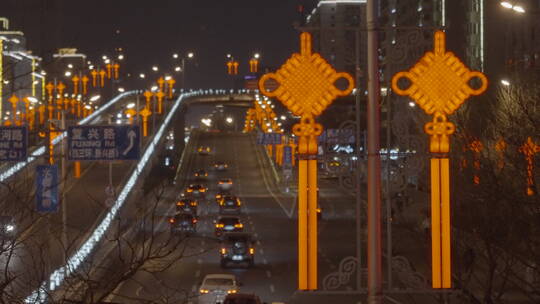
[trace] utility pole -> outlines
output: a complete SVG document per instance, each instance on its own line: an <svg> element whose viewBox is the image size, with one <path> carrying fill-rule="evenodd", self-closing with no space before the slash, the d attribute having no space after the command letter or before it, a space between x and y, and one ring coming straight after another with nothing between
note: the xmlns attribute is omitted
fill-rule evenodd
<svg viewBox="0 0 540 304"><path fill-rule="evenodd" d="M62 199L61 198L62 206L61 204L62 212L62 241L64 246L63 255L64 262L67 261L67 254L66 250L69 246L68 247L67 224L67 205L65 189L66 189L67 178L66 174L67 160L66 161L67 136L62 139L61 150L61 184L60 182L61 187ZM66 130L65 117L65 112L66 111L62 110L60 133L62 133Z"/></svg>
<svg viewBox="0 0 540 304"><path fill-rule="evenodd" d="M368 139L367 143L368 159L368 222L367 226L368 230L368 240L367 244L368 250L368 304L382 304L381 241L381 198L380 145L380 97L379 78L378 55L378 0L367 0L367 9L366 13L368 45L368 89L367 122Z"/></svg>

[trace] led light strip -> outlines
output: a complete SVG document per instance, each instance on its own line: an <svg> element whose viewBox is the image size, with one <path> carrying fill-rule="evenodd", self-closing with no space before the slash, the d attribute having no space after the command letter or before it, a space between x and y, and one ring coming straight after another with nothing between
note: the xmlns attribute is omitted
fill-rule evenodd
<svg viewBox="0 0 540 304"><path fill-rule="evenodd" d="M26 161L19 162L9 168L0 174L0 182L4 182L27 165L32 162L38 157L42 155L47 151L44 145L33 151ZM78 122L79 126L87 123L87 122L101 114L102 112L111 106L124 97L138 93L138 91L128 91L117 96L111 100L106 104L90 115L83 119ZM53 145L55 145L61 141L66 135L67 137L67 132L63 132L62 134L56 137L53 141Z"/></svg>
<svg viewBox="0 0 540 304"><path fill-rule="evenodd" d="M212 93L200 90L200 91L181 94L174 104L148 147L141 158L135 169L123 188L114 204L103 220L93 232L86 242L69 258L67 264L60 267L51 274L49 280L42 283L41 286L25 299L25 303L46 303L48 295L62 284L65 278L75 271L93 250L111 224L119 209L121 208L130 192L136 183L137 179L142 172L145 166L152 155L155 149L177 109L184 99L196 96Z"/></svg>

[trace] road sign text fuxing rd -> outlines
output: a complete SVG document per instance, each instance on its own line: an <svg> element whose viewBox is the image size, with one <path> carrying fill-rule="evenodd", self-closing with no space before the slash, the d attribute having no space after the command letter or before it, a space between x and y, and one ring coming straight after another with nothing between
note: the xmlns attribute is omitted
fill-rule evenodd
<svg viewBox="0 0 540 304"><path fill-rule="evenodd" d="M97 160L135 160L140 158L140 131L138 126L73 126L68 128L68 159L76 161Z"/></svg>

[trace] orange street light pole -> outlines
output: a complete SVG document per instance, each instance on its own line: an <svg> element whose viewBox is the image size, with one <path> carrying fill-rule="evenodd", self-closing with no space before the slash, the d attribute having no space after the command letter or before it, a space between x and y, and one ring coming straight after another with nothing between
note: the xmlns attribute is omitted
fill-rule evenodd
<svg viewBox="0 0 540 304"><path fill-rule="evenodd" d="M163 91L165 81L163 77L160 77L157 81L159 87L159 91Z"/></svg>
<svg viewBox="0 0 540 304"><path fill-rule="evenodd" d="M87 90L88 86L87 86L89 79L85 74L82 78L82 85L83 91L82 89L82 94L85 95L87 94Z"/></svg>
<svg viewBox="0 0 540 304"><path fill-rule="evenodd" d="M118 79L119 77L119 71L120 65L117 63L116 62L113 66L114 74L114 79Z"/></svg>
<svg viewBox="0 0 540 304"><path fill-rule="evenodd" d="M279 99L294 115L301 116L300 123L293 126L293 133L299 137L298 151L300 160L299 166L298 207L298 290L316 290L318 278L317 233L317 155L318 149L317 136L322 133L322 126L315 122L315 118L321 114L333 101L337 96L345 96L351 93L354 86L354 79L348 73L337 73L318 53L312 53L311 35L303 32L300 36L300 53L296 53L281 67L276 72L263 75L259 81L259 88L262 94ZM342 77L350 83L347 89L341 91L333 84ZM264 87L267 80L273 80L279 84L278 88L270 92Z"/></svg>
<svg viewBox="0 0 540 304"><path fill-rule="evenodd" d="M108 79L111 79L112 75L112 64L106 64L107 76Z"/></svg>
<svg viewBox="0 0 540 304"><path fill-rule="evenodd" d="M106 73L105 70L101 70L99 71L100 81L100 87L102 87L103 88L105 84L105 77Z"/></svg>
<svg viewBox="0 0 540 304"><path fill-rule="evenodd" d="M528 137L526 142L519 148L519 151L524 154L527 162L527 187L526 192L528 196L532 196L535 194L534 183L534 174L533 176L534 168L534 158L536 153L540 153L540 145L537 145L533 142L531 137Z"/></svg>
<svg viewBox="0 0 540 304"><path fill-rule="evenodd" d="M139 116L140 114L143 118L143 135L145 138L148 134L147 126L148 124L148 116L149 116L153 113L146 107L141 111L139 112Z"/></svg>
<svg viewBox="0 0 540 304"><path fill-rule="evenodd" d="M171 99L173 98L173 91L174 85L176 82L173 78L169 78L171 79L167 80L168 88L168 98Z"/></svg>
<svg viewBox="0 0 540 304"><path fill-rule="evenodd" d="M146 108L150 109L150 105L151 99L154 95L154 93L150 91L145 91L143 94L144 98L145 96L146 102Z"/></svg>
<svg viewBox="0 0 540 304"><path fill-rule="evenodd" d="M78 88L80 79L76 74L75 77L74 75L72 79L73 85L73 94L76 95L78 94Z"/></svg>
<svg viewBox="0 0 540 304"><path fill-rule="evenodd" d="M12 104L12 114L11 119L12 117L12 123L14 124L16 123L16 119L17 103L19 102L19 98L14 94L7 100Z"/></svg>
<svg viewBox="0 0 540 304"><path fill-rule="evenodd" d="M162 114L162 105L163 99L165 96L165 95L162 91L158 91L155 95L157 97L158 101L158 114Z"/></svg>
<svg viewBox="0 0 540 304"><path fill-rule="evenodd" d="M488 81L485 75L477 71L471 71L456 57L451 52L446 52L445 33L437 30L434 37L434 50L426 53L415 66L408 71L403 71L394 75L392 79L392 88L397 95L409 96L428 114L433 116L433 120L424 126L424 131L430 136L431 168L431 213L432 247L432 288L451 288L451 236L450 213L450 170L448 154L450 150L450 136L455 130L455 125L448 121L447 117L460 107L470 95L480 95L487 89ZM474 78L480 79L481 85L478 89L474 89L469 86L469 81ZM410 81L409 87L405 89L399 88L398 81L403 78Z"/></svg>
<svg viewBox="0 0 540 304"><path fill-rule="evenodd" d="M93 87L96 87L97 85L97 80L98 72L95 70L91 70L90 75L91 73L92 79L92 83Z"/></svg>

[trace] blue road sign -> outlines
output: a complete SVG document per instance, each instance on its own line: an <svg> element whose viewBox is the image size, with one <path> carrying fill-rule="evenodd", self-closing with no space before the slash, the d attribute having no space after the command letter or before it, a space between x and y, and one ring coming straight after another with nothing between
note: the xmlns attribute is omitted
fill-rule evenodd
<svg viewBox="0 0 540 304"><path fill-rule="evenodd" d="M26 126L15 126L11 127L0 127L0 161L21 161L27 159L27 148L28 130Z"/></svg>
<svg viewBox="0 0 540 304"><path fill-rule="evenodd" d="M58 165L38 165L36 168L36 194L37 212L57 212L59 205L59 193L58 188L59 182Z"/></svg>
<svg viewBox="0 0 540 304"><path fill-rule="evenodd" d="M136 160L140 158L140 139L141 141L139 126L124 125L122 126L73 126L68 128L68 159L76 161L105 160Z"/></svg>
<svg viewBox="0 0 540 304"><path fill-rule="evenodd" d="M285 165L289 165L292 164L292 147L287 145L288 146L284 146L283 155L284 159L284 163Z"/></svg>
<svg viewBox="0 0 540 304"><path fill-rule="evenodd" d="M258 132L257 135L257 141L256 141L258 145L264 144L263 143L264 137L264 133L260 132Z"/></svg>

